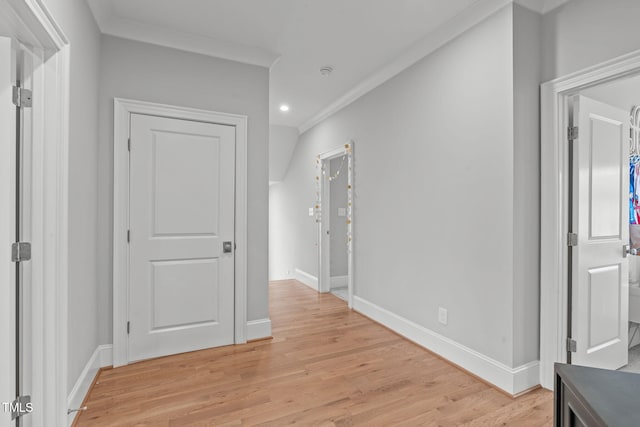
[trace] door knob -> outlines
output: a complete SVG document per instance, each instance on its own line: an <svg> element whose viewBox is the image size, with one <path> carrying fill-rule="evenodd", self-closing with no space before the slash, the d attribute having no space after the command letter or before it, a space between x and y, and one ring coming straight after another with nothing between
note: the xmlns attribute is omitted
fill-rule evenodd
<svg viewBox="0 0 640 427"><path fill-rule="evenodd" d="M233 243L230 241L224 241L223 244L223 253L231 253L233 249Z"/></svg>
<svg viewBox="0 0 640 427"><path fill-rule="evenodd" d="M632 255L636 256L639 255L638 249L633 249L632 250L631 245L627 244L625 245L623 245L623 257L626 258L629 254Z"/></svg>

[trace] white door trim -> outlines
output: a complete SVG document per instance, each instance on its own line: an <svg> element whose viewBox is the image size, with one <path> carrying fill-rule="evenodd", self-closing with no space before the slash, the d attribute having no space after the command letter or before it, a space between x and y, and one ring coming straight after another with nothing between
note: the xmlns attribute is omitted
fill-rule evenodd
<svg viewBox="0 0 640 427"><path fill-rule="evenodd" d="M127 242L127 231L129 227L129 166L128 143L130 124L130 115L134 113L236 126L236 172L235 241L237 245L235 255L235 344L246 343L247 315L246 311L247 299L247 174L247 116L132 100L114 98L114 184L113 285L113 367L125 365L129 362L127 333L126 328L128 319L129 259L129 250Z"/></svg>
<svg viewBox="0 0 640 427"><path fill-rule="evenodd" d="M67 426L67 332L68 256L68 175L69 47L68 40L60 27L40 0L0 0L3 28L10 28L10 34L4 34L32 47L35 58L33 78L33 124L32 223L32 240L33 248L31 261L33 302L32 313L33 373L32 396L34 411L30 416L33 425ZM11 425L10 418L0 411L0 426Z"/></svg>
<svg viewBox="0 0 640 427"><path fill-rule="evenodd" d="M640 72L640 50L543 84L541 88L541 284L540 319L540 381L543 387L550 389L554 388L553 371L555 362L566 362L566 349L568 302L567 284L568 272L567 260L568 202L568 150L567 131L569 124L569 97L583 89L600 83Z"/></svg>
<svg viewBox="0 0 640 427"><path fill-rule="evenodd" d="M353 159L354 141L348 141L347 143L317 156L319 169L316 181L318 185L316 215L318 219L318 291L324 293L329 292L331 288L330 261L330 236L324 231L329 229L330 214L330 186L328 182L328 175L322 172L329 169L329 160L346 155L348 164L348 203L347 210L348 262L347 284L348 290L348 307L353 309L354 283L353 254L354 242L353 224L354 200L354 172Z"/></svg>

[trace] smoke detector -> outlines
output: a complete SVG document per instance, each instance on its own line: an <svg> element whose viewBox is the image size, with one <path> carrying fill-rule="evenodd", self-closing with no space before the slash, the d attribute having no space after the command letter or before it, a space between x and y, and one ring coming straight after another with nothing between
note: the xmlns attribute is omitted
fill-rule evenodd
<svg viewBox="0 0 640 427"><path fill-rule="evenodd" d="M319 69L321 76L328 77L333 71L333 67L329 66L324 66Z"/></svg>

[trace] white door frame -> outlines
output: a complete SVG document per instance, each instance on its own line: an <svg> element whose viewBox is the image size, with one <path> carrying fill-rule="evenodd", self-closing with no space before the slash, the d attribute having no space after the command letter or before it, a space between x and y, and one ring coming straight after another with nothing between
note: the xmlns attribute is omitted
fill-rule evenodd
<svg viewBox="0 0 640 427"><path fill-rule="evenodd" d="M32 399L35 411L29 416L33 425L67 426L67 336L68 226L68 148L69 46L67 38L40 0L0 0L0 28L4 29L3 34L31 47L34 58L33 86L32 173L32 240L31 280L32 300ZM6 245L5 215L0 211L0 236L2 240L0 247L0 280L5 281L10 259L10 247ZM0 427L12 425L10 417L0 410ZM0 346L0 363L4 366L6 361L5 346ZM6 322L0 322L0 338L4 340ZM0 310L3 314L14 309L3 306ZM3 134L0 146L5 145ZM4 379L8 371L2 369ZM0 386L5 387L4 382L0 379Z"/></svg>
<svg viewBox="0 0 640 427"><path fill-rule="evenodd" d="M541 283L540 318L540 382L546 389L553 389L554 385L553 371L555 362L566 362L566 350L568 303L568 248L567 243L568 221L568 141L567 132L569 125L569 98L583 89L618 78L635 74L640 72L640 51L637 51L543 84L541 89Z"/></svg>
<svg viewBox="0 0 640 427"><path fill-rule="evenodd" d="M334 149L318 155L317 159L319 170L316 180L318 186L317 193L316 217L318 221L318 290L323 293L330 292L331 286L330 261L330 237L325 231L329 229L330 217L330 191L329 174L325 173L329 168L330 160L343 156L347 156L348 181L347 214L348 262L347 282L348 286L348 307L353 309L354 283L353 254L354 242L353 226L354 198L354 190L353 155L354 145L353 141L349 141L341 146Z"/></svg>
<svg viewBox="0 0 640 427"><path fill-rule="evenodd" d="M129 364L127 325L129 308L129 247L127 241L127 231L129 227L129 160L128 143L130 124L130 115L134 113L234 126L236 130L235 239L236 246L235 257L235 293L234 336L235 344L241 344L246 342L247 315L246 311L247 301L247 139L247 116L132 100L114 98L114 190L113 279L113 367Z"/></svg>

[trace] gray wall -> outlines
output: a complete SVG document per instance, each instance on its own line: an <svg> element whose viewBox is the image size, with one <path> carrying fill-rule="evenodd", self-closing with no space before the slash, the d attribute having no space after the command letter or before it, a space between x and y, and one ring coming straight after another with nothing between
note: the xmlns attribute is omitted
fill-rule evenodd
<svg viewBox="0 0 640 427"><path fill-rule="evenodd" d="M99 106L100 116L99 185L99 219L100 335L100 343L112 343L112 231L113 195L113 98L118 97L248 115L248 135L248 320L268 318L268 235L268 90L269 78L268 69L103 35L102 42L101 74Z"/></svg>
<svg viewBox="0 0 640 427"><path fill-rule="evenodd" d="M544 62L543 82L562 76L636 50L640 49L640 37L638 37L638 18L640 14L640 2L636 0L573 0L544 16L543 21L543 36Z"/></svg>
<svg viewBox="0 0 640 427"><path fill-rule="evenodd" d="M272 215L279 215L288 227L272 238L286 241L287 251L279 254L279 271L296 268L317 276L316 225L306 214L315 199L315 155L342 144L349 139L355 139L355 294L362 298L510 366L523 358L514 356L514 293L515 147L514 149L513 9L509 6L302 135L296 147L289 171L283 182L271 189ZM438 305L449 309L449 323L446 327L437 322ZM529 333L526 338L537 346L537 336Z"/></svg>
<svg viewBox="0 0 640 427"><path fill-rule="evenodd" d="M342 217L338 216L338 208L347 208L348 162L346 158L339 157L335 159L330 160L330 176L335 177L330 184L330 277L345 276L348 274L348 269L347 226L347 216Z"/></svg>
<svg viewBox="0 0 640 427"><path fill-rule="evenodd" d="M514 367L539 358L539 322L540 266L540 154L539 85L541 77L541 15L514 4L514 83L514 226L513 245L514 249L513 304L513 314Z"/></svg>
<svg viewBox="0 0 640 427"><path fill-rule="evenodd" d="M96 314L99 309L97 255L98 227L98 175L98 108L97 103L99 82L100 33L86 2L82 0L45 0L45 4L70 41L69 156L69 243L68 322L68 370L67 381L69 391L74 386L82 370L100 342L98 338L99 322Z"/></svg>
<svg viewBox="0 0 640 427"><path fill-rule="evenodd" d="M278 125L270 125L269 130L269 180L270 184L276 183L282 181L287 171L294 148L299 136L298 128Z"/></svg>

